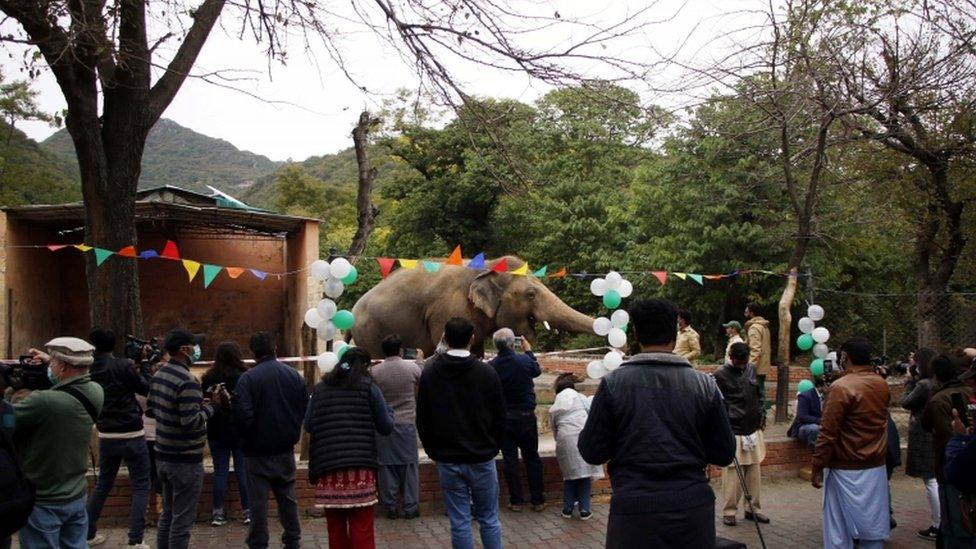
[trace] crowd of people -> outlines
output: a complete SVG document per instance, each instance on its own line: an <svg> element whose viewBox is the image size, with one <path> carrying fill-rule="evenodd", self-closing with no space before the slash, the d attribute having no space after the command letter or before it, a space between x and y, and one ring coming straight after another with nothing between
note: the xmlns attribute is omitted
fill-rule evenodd
<svg viewBox="0 0 976 549"><path fill-rule="evenodd" d="M308 481L313 488L315 506L324 510L330 548L374 548L374 508L378 505L389 521L419 518L419 443L436 465L453 548L474 548L473 521L484 548L503 547L496 457L501 453L510 512L546 510L534 380L543 372L529 342L505 327L492 334L497 353L489 363L471 352L477 332L469 319L448 320L436 355L406 358L401 337L391 333L382 343L383 358L351 346L311 390L297 370L279 361L273 334L254 333L248 345L255 364L247 368L241 348L231 341L217 345L213 364L198 381L189 368L201 359L202 336L179 328L168 333L153 359L148 347L141 362L113 356L117 338L109 329L93 328L87 340L61 336L30 352L34 364L47 366L48 389L10 391L0 405L0 549L10 546L10 534L17 531L21 547L85 548L106 542L98 531L99 517L123 463L132 485L127 545L146 548L147 511L161 498L155 544L160 549L188 548L204 482L204 450L208 447L213 463L212 526L222 526L232 519L226 500L232 462L240 493L241 522L247 526L247 547L268 547L268 498L275 497L284 548L301 547L302 534L296 490L295 449L304 429L309 441ZM724 324L729 338L725 363L711 375L696 370L691 363L702 351L690 314L662 299L637 300L628 310L639 352L603 378L592 398L576 390L579 379L569 372L556 376L549 412L563 486L562 517L590 520L592 483L608 472L612 489L605 546L716 547L715 498L707 473L709 464L722 468L721 514L724 525L736 527L740 509L746 521L770 523L762 507L761 466L766 454L765 378L772 364L769 325L755 303L745 308L745 321ZM823 544L828 548L882 547L894 525L888 484L899 455L896 431L889 412L889 385L874 365L871 343L853 338L840 348L837 368L796 397L795 420L788 433L811 448L812 486L823 489ZM931 508L931 525L917 534L948 548L973 548L976 441L972 433L970 407L976 386L975 351L941 354L922 348L914 356L901 405L910 412L907 474L921 479ZM88 494L89 439L94 426L98 434L97 481ZM527 476L528 498L522 484L521 467Z"/></svg>

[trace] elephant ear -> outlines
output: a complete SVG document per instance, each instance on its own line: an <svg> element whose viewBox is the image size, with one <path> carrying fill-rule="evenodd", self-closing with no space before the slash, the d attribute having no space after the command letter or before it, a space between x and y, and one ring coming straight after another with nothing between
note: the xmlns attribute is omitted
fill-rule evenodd
<svg viewBox="0 0 976 549"><path fill-rule="evenodd" d="M497 311L504 290L497 284L498 273L487 271L478 275L469 288L468 299L472 304L490 318L494 317Z"/></svg>

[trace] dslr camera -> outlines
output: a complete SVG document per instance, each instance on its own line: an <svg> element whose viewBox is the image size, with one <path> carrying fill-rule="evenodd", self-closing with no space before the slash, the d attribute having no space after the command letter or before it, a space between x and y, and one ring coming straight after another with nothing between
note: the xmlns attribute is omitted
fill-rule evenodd
<svg viewBox="0 0 976 549"><path fill-rule="evenodd" d="M138 365L145 366L153 364L159 361L163 354L160 343L159 338L152 338L145 340L127 334L125 337L126 341L124 353L126 357ZM147 346L149 350L144 359L143 350Z"/></svg>
<svg viewBox="0 0 976 549"><path fill-rule="evenodd" d="M16 361L3 361L0 365L0 373L6 385L15 391L26 389L31 391L50 389L52 385L47 374L47 364L42 362L34 364L32 356L23 355Z"/></svg>

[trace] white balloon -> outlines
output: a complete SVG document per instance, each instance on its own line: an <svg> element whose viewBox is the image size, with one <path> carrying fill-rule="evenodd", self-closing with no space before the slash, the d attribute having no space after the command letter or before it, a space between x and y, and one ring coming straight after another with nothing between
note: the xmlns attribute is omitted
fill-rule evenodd
<svg viewBox="0 0 976 549"><path fill-rule="evenodd" d="M310 328L315 329L319 326L322 321L322 319L315 308L310 308L312 309L307 310L304 316L304 321Z"/></svg>
<svg viewBox="0 0 976 549"><path fill-rule="evenodd" d="M596 334L601 336L605 336L609 334L613 327L611 320L605 317L600 317L595 319L593 325L593 329Z"/></svg>
<svg viewBox="0 0 976 549"><path fill-rule="evenodd" d="M808 316L812 321L818 322L822 320L825 316L825 312L822 306L818 305L812 305L808 307Z"/></svg>
<svg viewBox="0 0 976 549"><path fill-rule="evenodd" d="M595 379L599 379L606 375L607 371L602 361L595 360L590 362L587 366L587 373L589 377Z"/></svg>
<svg viewBox="0 0 976 549"><path fill-rule="evenodd" d="M330 266L328 262L324 260L318 259L311 264L310 271L313 277L323 281L329 277L330 273Z"/></svg>
<svg viewBox="0 0 976 549"><path fill-rule="evenodd" d="M629 280L623 279L618 289L618 292L622 298L626 298L632 295L633 291L633 285Z"/></svg>
<svg viewBox="0 0 976 549"><path fill-rule="evenodd" d="M616 351L609 351L604 357L603 364L607 371L612 371L616 369L622 364L623 360L623 356L620 352Z"/></svg>
<svg viewBox="0 0 976 549"><path fill-rule="evenodd" d="M812 335L815 342L820 343L825 343L829 340L830 334L828 329L824 327L819 327L813 330Z"/></svg>
<svg viewBox="0 0 976 549"><path fill-rule="evenodd" d="M623 348L626 344L627 338L626 334L622 329L618 328L613 328L608 335L608 339L609 343L612 347L619 348Z"/></svg>
<svg viewBox="0 0 976 549"><path fill-rule="evenodd" d="M815 328L815 321L808 317L802 317L798 322L798 327L802 334L808 334L812 333Z"/></svg>
<svg viewBox="0 0 976 549"><path fill-rule="evenodd" d="M317 329L317 335L319 339L326 341L333 340L337 332L337 329L333 323L329 320L324 320L323 320Z"/></svg>
<svg viewBox="0 0 976 549"><path fill-rule="evenodd" d="M339 359L336 353L328 351L325 352L317 358L317 363L320 374L324 375L332 371L337 364Z"/></svg>
<svg viewBox="0 0 976 549"><path fill-rule="evenodd" d="M621 275L615 271L611 271L607 274L606 279L607 289L619 290L623 280Z"/></svg>
<svg viewBox="0 0 976 549"><path fill-rule="evenodd" d="M320 317L325 320L331 320L337 311L337 305L332 299L321 299L316 308Z"/></svg>
<svg viewBox="0 0 976 549"><path fill-rule="evenodd" d="M818 343L814 345L814 346L812 351L815 357L823 359L827 357L830 351L827 345L822 343Z"/></svg>
<svg viewBox="0 0 976 549"><path fill-rule="evenodd" d="M330 270L333 278L340 279L345 278L350 273L352 266L349 261L341 257L332 261Z"/></svg>
<svg viewBox="0 0 976 549"><path fill-rule="evenodd" d="M339 280L334 278L330 278L325 285L325 294L329 297L335 299L342 295L344 288L344 284Z"/></svg>
<svg viewBox="0 0 976 549"><path fill-rule="evenodd" d="M628 324L630 319L629 314L626 310L618 309L612 313L611 320L613 327L617 328L621 328L625 325Z"/></svg>
<svg viewBox="0 0 976 549"><path fill-rule="evenodd" d="M591 281L590 290L593 295L602 297L606 293L607 289L607 281L601 278L597 278Z"/></svg>

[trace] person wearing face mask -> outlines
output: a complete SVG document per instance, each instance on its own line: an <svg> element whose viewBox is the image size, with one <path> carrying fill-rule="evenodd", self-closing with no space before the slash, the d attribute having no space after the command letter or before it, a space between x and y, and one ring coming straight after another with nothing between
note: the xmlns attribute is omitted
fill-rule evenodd
<svg viewBox="0 0 976 549"><path fill-rule="evenodd" d="M200 345L204 338L183 329L174 329L166 336L163 347L169 354L169 361L152 377L147 405L147 413L157 420L155 446L158 480L162 488L163 498L162 512L158 521L157 544L158 549L183 549L188 547L204 476L203 455L207 434L207 422L214 412L214 407L203 396L200 383L189 371L191 364L200 359Z"/></svg>
<svg viewBox="0 0 976 549"><path fill-rule="evenodd" d="M34 391L14 405L14 442L25 475L35 488L35 506L26 525L19 532L20 547L38 547L87 548L88 519L85 504L88 444L92 428L101 411L104 397L102 388L91 380L88 370L93 361L93 347L84 340L71 337L59 337L46 343L47 354L34 348L29 351L36 362L48 364L48 375L53 385L49 390Z"/></svg>

